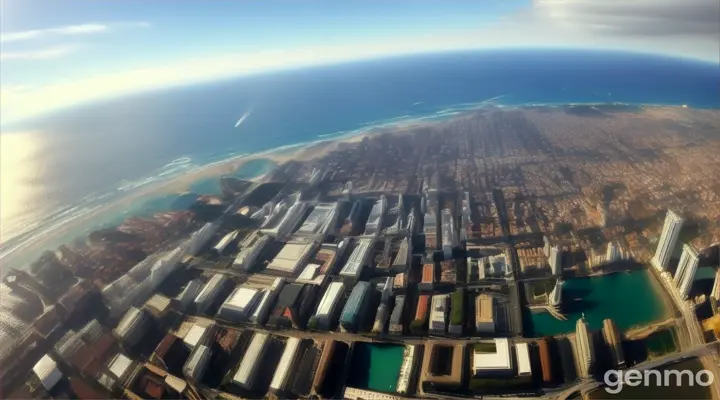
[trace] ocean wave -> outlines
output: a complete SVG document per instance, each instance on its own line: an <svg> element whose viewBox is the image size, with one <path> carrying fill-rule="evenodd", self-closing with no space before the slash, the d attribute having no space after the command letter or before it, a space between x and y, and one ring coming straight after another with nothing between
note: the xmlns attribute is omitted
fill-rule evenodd
<svg viewBox="0 0 720 400"><path fill-rule="evenodd" d="M265 155L278 154L319 143L337 140L341 140L380 129L406 125L407 123L430 121L441 121L486 107L493 107L507 109L529 107L553 107L598 106L610 105L617 106L663 106L663 104L639 104L618 102L554 103L538 103L534 102L514 103L503 101L508 96L497 96L483 101L457 104L437 108L429 113L418 115L406 115L361 124L357 129L318 134L314 140L299 142L251 153L239 153L235 150L224 154L216 154L210 158L212 162L193 162L193 157L185 156L175 159L144 177L133 180L123 180L106 192L93 194L84 198L76 205L47 212L40 222L26 224L20 233L4 238L0 258L3 258L37 241L46 239L66 224L126 196L136 189L168 181L177 176L194 172L250 156L261 157ZM94 217L80 228L84 231L97 228L98 224L107 223L107 217ZM56 241L69 242L72 238L64 236ZM130 210L122 215L131 215Z"/></svg>
<svg viewBox="0 0 720 400"><path fill-rule="evenodd" d="M182 157L174 160L167 164L162 167L163 169L172 167L178 165L186 164L191 162L193 160L189 157L185 156Z"/></svg>

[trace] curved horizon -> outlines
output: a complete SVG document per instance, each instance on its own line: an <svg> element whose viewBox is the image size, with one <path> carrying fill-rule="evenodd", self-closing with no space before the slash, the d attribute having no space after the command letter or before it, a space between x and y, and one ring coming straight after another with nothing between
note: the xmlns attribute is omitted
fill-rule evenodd
<svg viewBox="0 0 720 400"><path fill-rule="evenodd" d="M151 93L161 93L180 88L234 81L239 79L258 78L297 71L330 67L347 64L390 61L397 59L413 59L420 60L424 57L432 57L445 54L450 55L478 54L519 53L576 53L639 56L661 60L683 61L699 65L720 66L720 59L715 60L654 52L621 50L610 48L602 49L555 47L519 47L515 48L478 48L422 51L416 52L369 55L364 57L321 61L304 64L295 64L271 67L259 70L232 72L226 76L209 77L204 75L195 77L184 76L182 81L157 83L152 87L131 87L120 93L113 91L98 93L87 99L82 99L70 104L66 104L40 111L18 118L4 118L0 121L0 125L12 130L14 126L21 126L28 123L37 118L51 118L62 113L79 111L94 105Z"/></svg>

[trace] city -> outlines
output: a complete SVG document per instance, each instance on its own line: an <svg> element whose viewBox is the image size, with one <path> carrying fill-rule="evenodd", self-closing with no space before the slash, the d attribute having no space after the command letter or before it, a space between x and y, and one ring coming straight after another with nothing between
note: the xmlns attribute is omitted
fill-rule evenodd
<svg viewBox="0 0 720 400"><path fill-rule="evenodd" d="M0 335L1 393L10 398L310 398L366 399L507 397L597 398L606 370L663 368L678 364L709 370L720 379L720 261L720 188L714 178L720 170L720 125L717 111L662 107L601 107L529 108L520 110L484 109L445 121L373 132L360 140L315 144L316 157L286 162L259 181L222 177L222 195L201 195L186 210L129 218L117 226L92 232L87 239L46 252L26 269L13 269L3 278ZM693 388L693 397L720 398L717 388ZM669 121L687 121L681 138Z"/></svg>

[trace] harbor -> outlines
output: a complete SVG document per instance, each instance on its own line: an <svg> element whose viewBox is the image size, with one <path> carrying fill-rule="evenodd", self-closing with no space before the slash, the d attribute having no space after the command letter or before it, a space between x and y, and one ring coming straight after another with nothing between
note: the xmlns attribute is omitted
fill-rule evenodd
<svg viewBox="0 0 720 400"><path fill-rule="evenodd" d="M526 314L526 337L554 336L574 332L576 321L584 314L591 329L601 329L603 320L607 318L614 320L622 332L634 327L648 324L668 318L670 310L647 270L636 271L583 278L578 278L566 280L563 289L563 301L562 314L567 319L563 320L543 310L532 310Z"/></svg>

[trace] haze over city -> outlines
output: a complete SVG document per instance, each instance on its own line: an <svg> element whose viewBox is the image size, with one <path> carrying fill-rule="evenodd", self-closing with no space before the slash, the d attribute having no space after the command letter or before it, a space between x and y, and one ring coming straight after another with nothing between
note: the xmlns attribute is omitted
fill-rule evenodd
<svg viewBox="0 0 720 400"><path fill-rule="evenodd" d="M527 397L540 399L667 398L720 399L720 386L706 383L720 378L720 55L720 4L717 0L291 1L194 2L190 1L4 0L0 2L0 127L0 398L372 399L387 400ZM638 373L674 374L695 380L632 385L607 379Z"/></svg>

